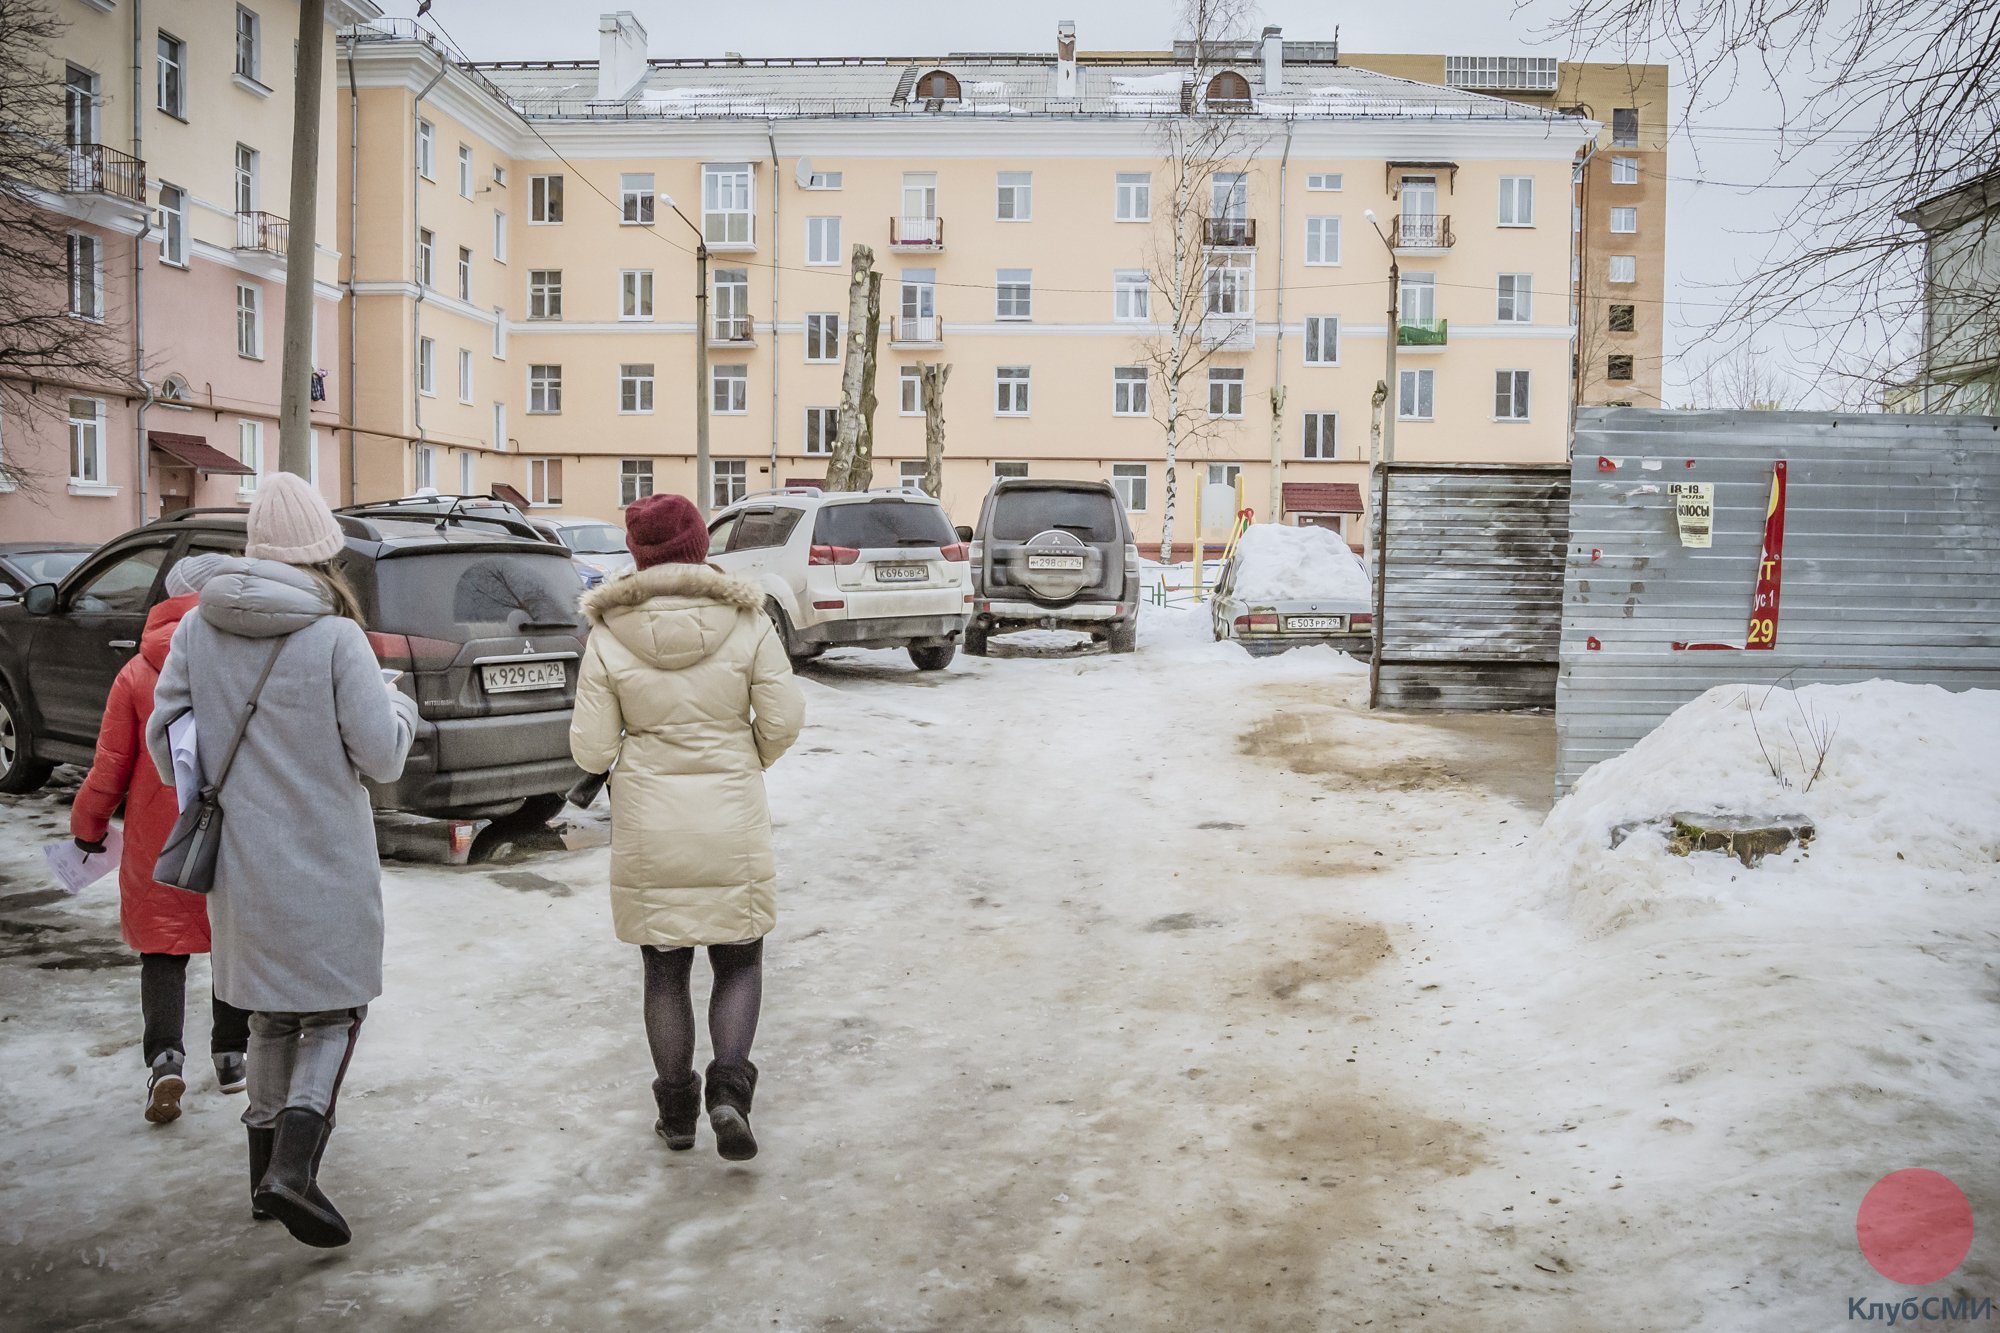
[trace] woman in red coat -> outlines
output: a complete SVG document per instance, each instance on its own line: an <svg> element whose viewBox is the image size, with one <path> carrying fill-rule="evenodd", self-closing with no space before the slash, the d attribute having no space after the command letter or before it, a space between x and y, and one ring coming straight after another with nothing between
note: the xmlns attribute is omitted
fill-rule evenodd
<svg viewBox="0 0 2000 1333"><path fill-rule="evenodd" d="M123 856L119 871L122 936L140 954L144 1057L150 1071L144 1118L158 1125L176 1120L185 1088L183 1037L187 956L210 951L210 939L205 897L153 881L151 871L179 813L174 789L162 783L144 747L145 728L152 711L155 686L177 624L197 604L201 558L178 563L169 573L168 592L178 594L156 605L148 616L138 654L119 672L109 693L92 766L71 808L71 835L84 850L102 850L112 814L123 801L125 808ZM243 1091L249 1014L212 996L213 1021L211 1047L221 1091Z"/></svg>

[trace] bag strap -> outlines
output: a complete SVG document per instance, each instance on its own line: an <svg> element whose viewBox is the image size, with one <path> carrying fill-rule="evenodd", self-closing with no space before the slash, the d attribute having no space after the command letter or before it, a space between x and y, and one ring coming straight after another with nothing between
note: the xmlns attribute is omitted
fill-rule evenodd
<svg viewBox="0 0 2000 1333"><path fill-rule="evenodd" d="M280 639L264 666L248 699L243 716L235 733L221 768L209 790L218 793L225 782L252 718L257 709L259 696L289 638Z"/></svg>

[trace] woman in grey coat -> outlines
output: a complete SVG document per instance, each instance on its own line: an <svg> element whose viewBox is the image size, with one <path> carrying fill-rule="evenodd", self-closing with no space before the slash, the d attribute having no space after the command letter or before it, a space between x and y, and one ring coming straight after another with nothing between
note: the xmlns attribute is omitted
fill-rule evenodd
<svg viewBox="0 0 2000 1333"><path fill-rule="evenodd" d="M316 1184L318 1167L362 1017L382 988L383 922L379 867L369 801L360 776L386 782L399 776L414 734L416 707L384 680L360 623L353 595L329 563L344 542L325 501L302 479L281 473L264 480L248 515L247 559L219 564L204 585L198 610L182 619L163 667L147 732L148 748L165 781L172 781L167 725L192 710L205 783L213 781L267 661L272 666L219 797L224 818L210 911L215 993L250 1014L248 1129L254 1212L279 1217L298 1240L323 1247L347 1243L350 1229Z"/></svg>

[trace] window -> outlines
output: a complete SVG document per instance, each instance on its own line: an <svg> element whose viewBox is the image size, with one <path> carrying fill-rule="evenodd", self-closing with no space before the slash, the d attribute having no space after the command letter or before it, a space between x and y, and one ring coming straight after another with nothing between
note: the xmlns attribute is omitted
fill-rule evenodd
<svg viewBox="0 0 2000 1333"><path fill-rule="evenodd" d="M493 250L495 261L503 263L507 261L507 239L506 217L503 212L496 210L493 215Z"/></svg>
<svg viewBox="0 0 2000 1333"><path fill-rule="evenodd" d="M961 93L959 82L951 73L940 70L933 70L918 80L914 92L914 100L920 101L939 100L959 100Z"/></svg>
<svg viewBox="0 0 2000 1333"><path fill-rule="evenodd" d="M1144 512L1148 507L1148 491L1149 467L1145 464L1121 463L1112 465L1112 483L1127 512Z"/></svg>
<svg viewBox="0 0 2000 1333"><path fill-rule="evenodd" d="M1115 219L1121 222L1144 222L1151 220L1151 173L1120 173L1116 174L1115 199Z"/></svg>
<svg viewBox="0 0 2000 1333"><path fill-rule="evenodd" d="M1529 419L1529 390L1530 372L1523 370L1498 370L1495 377L1495 419L1503 421L1524 421Z"/></svg>
<svg viewBox="0 0 2000 1333"><path fill-rule="evenodd" d="M1001 269L996 271L996 318L1002 320L1026 320L1032 318L1032 284L1031 269Z"/></svg>
<svg viewBox="0 0 2000 1333"><path fill-rule="evenodd" d="M1534 179L1526 176L1504 176L1500 178L1499 213L1499 226L1526 227L1534 224Z"/></svg>
<svg viewBox="0 0 2000 1333"><path fill-rule="evenodd" d="M1215 172L1210 179L1211 203L1211 218L1223 221L1242 222L1248 219L1248 173L1236 172ZM1238 237L1243 234L1241 229L1234 229Z"/></svg>
<svg viewBox="0 0 2000 1333"><path fill-rule="evenodd" d="M1400 276L1399 295L1399 321L1405 326L1427 329L1436 327L1436 273L1401 272Z"/></svg>
<svg viewBox="0 0 2000 1333"><path fill-rule="evenodd" d="M70 452L70 483L77 485L102 486L107 484L105 436L102 401L92 398L70 398L68 404L68 432Z"/></svg>
<svg viewBox="0 0 2000 1333"><path fill-rule="evenodd" d="M563 312L562 270L538 269L529 272L530 288L529 319L534 320L561 320Z"/></svg>
<svg viewBox="0 0 2000 1333"><path fill-rule="evenodd" d="M1632 283L1636 281L1636 256L1626 256L1614 255L1609 257L1608 272L1608 280L1613 283Z"/></svg>
<svg viewBox="0 0 2000 1333"><path fill-rule="evenodd" d="M1243 472L1242 465L1233 463L1210 463L1205 466L1206 485L1235 487Z"/></svg>
<svg viewBox="0 0 2000 1333"><path fill-rule="evenodd" d="M435 340L428 336L419 338L418 373L418 388L420 393L427 395L435 395Z"/></svg>
<svg viewBox="0 0 2000 1333"><path fill-rule="evenodd" d="M508 182L505 165L495 162L492 171L492 177L495 185L504 188Z"/></svg>
<svg viewBox="0 0 2000 1333"><path fill-rule="evenodd" d="M414 489L435 489L435 447L425 444L416 444L412 452L413 474Z"/></svg>
<svg viewBox="0 0 2000 1333"><path fill-rule="evenodd" d="M747 341L751 337L752 327L748 309L748 269L720 269L714 271L714 298L711 315L712 321L711 339L721 341Z"/></svg>
<svg viewBox="0 0 2000 1333"><path fill-rule="evenodd" d="M1631 332L1635 331L1636 315L1636 307L1632 304L1621 304L1613 303L1608 308L1608 327L1611 332Z"/></svg>
<svg viewBox="0 0 2000 1333"><path fill-rule="evenodd" d="M1615 234L1632 234L1638 231L1637 207L1613 207L1610 211L1610 231Z"/></svg>
<svg viewBox="0 0 2000 1333"><path fill-rule="evenodd" d="M1000 220L1021 221L1030 220L1032 213L1032 172L1013 171L997 173L996 217Z"/></svg>
<svg viewBox="0 0 2000 1333"><path fill-rule="evenodd" d="M1145 416L1149 414L1149 372L1146 366L1122 366L1113 368L1114 390L1114 416Z"/></svg>
<svg viewBox="0 0 2000 1333"><path fill-rule="evenodd" d="M1343 177L1341 173L1310 173L1307 178L1307 187L1309 191L1329 192L1343 190Z"/></svg>
<svg viewBox="0 0 2000 1333"><path fill-rule="evenodd" d="M1612 183L1616 185L1636 185L1639 180L1639 166L1637 157L1621 156L1613 156L1612 161Z"/></svg>
<svg viewBox="0 0 2000 1333"><path fill-rule="evenodd" d="M805 426L803 451L806 456L825 456L831 454L838 430L838 409L833 407L808 407L805 412Z"/></svg>
<svg viewBox="0 0 2000 1333"><path fill-rule="evenodd" d="M904 460L899 462L899 485L905 490L922 490L927 466L926 460Z"/></svg>
<svg viewBox="0 0 2000 1333"><path fill-rule="evenodd" d="M102 320L104 313L102 267L102 243L96 236L72 231L67 237L67 263L68 313L89 320Z"/></svg>
<svg viewBox="0 0 2000 1333"><path fill-rule="evenodd" d="M1211 367L1208 371L1208 415L1217 418L1241 418L1244 412L1244 371L1239 368L1225 368Z"/></svg>
<svg viewBox="0 0 2000 1333"><path fill-rule="evenodd" d="M634 225L650 225L654 222L655 212L654 174L650 173L623 173L620 178L621 224Z"/></svg>
<svg viewBox="0 0 2000 1333"><path fill-rule="evenodd" d="M1532 309L1532 275L1515 273L1503 273L1498 276L1496 317L1499 322L1530 322Z"/></svg>
<svg viewBox="0 0 2000 1333"><path fill-rule="evenodd" d="M805 318L805 359L809 362L833 362L839 360L839 318L837 314L808 314Z"/></svg>
<svg viewBox="0 0 2000 1333"><path fill-rule="evenodd" d="M239 5L236 11L236 31L235 74L253 81L260 80L261 59L260 44L260 22L257 14Z"/></svg>
<svg viewBox="0 0 2000 1333"><path fill-rule="evenodd" d="M472 298L472 251L466 247L459 247L457 269L457 295L460 300L469 302Z"/></svg>
<svg viewBox="0 0 2000 1333"><path fill-rule="evenodd" d="M996 371L996 403L995 410L997 415L1028 415L1029 408L1030 370L1026 367L998 367Z"/></svg>
<svg viewBox="0 0 2000 1333"><path fill-rule="evenodd" d="M1340 264L1340 218L1336 216L1316 216L1306 218L1305 249L1305 264L1327 266Z"/></svg>
<svg viewBox="0 0 2000 1333"><path fill-rule="evenodd" d="M493 322L491 355L498 360L506 356L506 318L504 310L496 306L493 311Z"/></svg>
<svg viewBox="0 0 2000 1333"><path fill-rule="evenodd" d="M1431 420L1434 412L1434 371L1430 369L1404 369L1399 372L1398 418L1408 420Z"/></svg>
<svg viewBox="0 0 2000 1333"><path fill-rule="evenodd" d="M649 320L653 318L654 308L654 276L652 270L622 270L620 277L620 319L625 320Z"/></svg>
<svg viewBox="0 0 2000 1333"><path fill-rule="evenodd" d="M718 364L711 367L712 390L711 410L717 414L738 415L747 413L747 364Z"/></svg>
<svg viewBox="0 0 2000 1333"><path fill-rule="evenodd" d="M159 190L161 223L160 256L162 262L179 266L187 264L186 195L181 188L161 183Z"/></svg>
<svg viewBox="0 0 2000 1333"><path fill-rule="evenodd" d="M564 177L560 174L531 175L530 182L530 223L543 225L560 224L563 220Z"/></svg>
<svg viewBox="0 0 2000 1333"><path fill-rule="evenodd" d="M426 180L435 180L435 129L431 122L420 118L417 122L416 131L416 162L419 175Z"/></svg>
<svg viewBox="0 0 2000 1333"><path fill-rule="evenodd" d="M554 458L532 458L528 461L528 497L531 505L546 507L559 506L562 500L562 460Z"/></svg>
<svg viewBox="0 0 2000 1333"><path fill-rule="evenodd" d="M1234 71L1224 71L1211 78L1206 89L1206 99L1212 108L1222 110L1248 110L1251 103L1251 93L1249 83L1243 75Z"/></svg>
<svg viewBox="0 0 2000 1333"><path fill-rule="evenodd" d="M530 393L528 410L530 414L556 414L562 411L562 367L557 364L534 364L529 366L529 387Z"/></svg>
<svg viewBox="0 0 2000 1333"><path fill-rule="evenodd" d="M1150 282L1148 274L1142 270L1128 270L1114 272L1114 319L1123 322L1143 322L1150 319Z"/></svg>
<svg viewBox="0 0 2000 1333"><path fill-rule="evenodd" d="M1607 357L1606 375L1608 379L1615 381L1631 381L1634 377L1634 357L1628 354L1615 354Z"/></svg>
<svg viewBox="0 0 2000 1333"><path fill-rule="evenodd" d="M754 239L752 201L751 168L747 163L704 164L702 177L703 237L709 245L750 246Z"/></svg>
<svg viewBox="0 0 2000 1333"><path fill-rule="evenodd" d="M420 228L417 234L416 281L424 287L434 287L434 235L432 231Z"/></svg>
<svg viewBox="0 0 2000 1333"><path fill-rule="evenodd" d="M457 151L458 179L458 190L462 197L469 199L473 197L473 151L468 145L460 144Z"/></svg>
<svg viewBox="0 0 2000 1333"><path fill-rule="evenodd" d="M620 466L620 505L629 505L654 493L654 472L652 459L622 459Z"/></svg>
<svg viewBox="0 0 2000 1333"><path fill-rule="evenodd" d="M619 411L624 414L650 414L654 409L654 363L627 363L620 366L619 377Z"/></svg>
<svg viewBox="0 0 2000 1333"><path fill-rule="evenodd" d="M1487 91L1526 91L1552 93L1558 88L1559 64L1555 57L1501 56L1447 56L1445 62L1446 84L1451 87Z"/></svg>
<svg viewBox="0 0 2000 1333"><path fill-rule="evenodd" d="M234 172L235 212L242 213L258 211L259 191L260 157L256 150L239 143L235 147Z"/></svg>
<svg viewBox="0 0 2000 1333"><path fill-rule="evenodd" d="M994 480L1023 479L1029 477L1029 463L1014 461L995 461L992 468Z"/></svg>
<svg viewBox="0 0 2000 1333"><path fill-rule="evenodd" d="M1331 460L1336 457L1338 415L1333 412L1305 412L1303 418L1302 457L1309 460Z"/></svg>
<svg viewBox="0 0 2000 1333"><path fill-rule="evenodd" d="M470 349L460 348L458 352L458 398L461 403L470 404L473 400L473 355Z"/></svg>
<svg viewBox="0 0 2000 1333"><path fill-rule="evenodd" d="M251 469L249 475L238 475L238 488L240 493L254 493L261 477L265 472L263 423L255 421L240 421L239 426L239 463Z"/></svg>
<svg viewBox="0 0 2000 1333"><path fill-rule="evenodd" d="M811 173L807 182L803 188L810 190L826 191L841 190L843 185L843 173L837 172L817 172Z"/></svg>
<svg viewBox="0 0 2000 1333"><path fill-rule="evenodd" d="M1248 316L1251 312L1251 270L1248 266L1233 264L1218 264L1208 267L1205 279L1206 305L1205 314L1212 316Z"/></svg>
<svg viewBox="0 0 2000 1333"><path fill-rule="evenodd" d="M504 403L496 401L493 405L493 447L496 452L504 451L507 444L506 417L506 408Z"/></svg>
<svg viewBox="0 0 2000 1333"><path fill-rule="evenodd" d="M838 265L841 261L841 218L836 216L807 217L806 242L806 263L812 265Z"/></svg>
<svg viewBox="0 0 2000 1333"><path fill-rule="evenodd" d="M715 460L712 464L712 508L724 508L744 498L747 493L747 460Z"/></svg>
<svg viewBox="0 0 2000 1333"><path fill-rule="evenodd" d="M937 219L937 185L935 172L905 172L902 177L900 222L896 237L905 244L937 244L941 239L941 232L931 224Z"/></svg>
<svg viewBox="0 0 2000 1333"><path fill-rule="evenodd" d="M1637 108L1615 108L1613 111L1612 146L1638 146L1639 116Z"/></svg>
<svg viewBox="0 0 2000 1333"><path fill-rule="evenodd" d="M186 119L186 43L161 30L157 36L156 103L158 109L181 119Z"/></svg>
<svg viewBox="0 0 2000 1333"><path fill-rule="evenodd" d="M246 284L238 284L236 288L236 318L238 356L249 358L262 358L261 323L261 288Z"/></svg>
<svg viewBox="0 0 2000 1333"><path fill-rule="evenodd" d="M476 494L475 465L475 455L470 451L464 451L459 454L459 471L458 488L461 495Z"/></svg>
<svg viewBox="0 0 2000 1333"><path fill-rule="evenodd" d="M73 65L66 65L64 88L65 124L64 142L72 147L96 143L99 137L100 113L99 79L95 72Z"/></svg>
<svg viewBox="0 0 2000 1333"><path fill-rule="evenodd" d="M902 366L899 372L899 414L906 416L917 416L923 414L921 378L920 368L916 366Z"/></svg>
<svg viewBox="0 0 2000 1333"><path fill-rule="evenodd" d="M1304 362L1308 365L1336 366L1339 361L1339 317L1331 315L1306 316Z"/></svg>

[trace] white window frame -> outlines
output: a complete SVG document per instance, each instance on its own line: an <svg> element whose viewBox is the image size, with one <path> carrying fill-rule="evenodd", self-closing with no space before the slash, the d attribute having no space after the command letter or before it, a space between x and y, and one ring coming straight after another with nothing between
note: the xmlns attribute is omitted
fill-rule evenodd
<svg viewBox="0 0 2000 1333"><path fill-rule="evenodd" d="M562 413L563 368L560 363L535 363L528 366L529 397L527 410L529 415L558 415Z"/></svg>
<svg viewBox="0 0 2000 1333"><path fill-rule="evenodd" d="M1627 235L1638 234L1638 208L1619 206L1609 209L1609 228L1612 234Z"/></svg>
<svg viewBox="0 0 2000 1333"><path fill-rule="evenodd" d="M528 458L527 463L527 494L531 507L556 508L562 503L561 489L562 459L552 456Z"/></svg>
<svg viewBox="0 0 2000 1333"><path fill-rule="evenodd" d="M1150 417L1150 373L1146 366L1113 366L1113 415L1123 417Z"/></svg>
<svg viewBox="0 0 2000 1333"><path fill-rule="evenodd" d="M1033 317L1032 269L997 269L995 283L995 320L1003 322L1016 322L1031 321Z"/></svg>
<svg viewBox="0 0 2000 1333"><path fill-rule="evenodd" d="M1639 161L1636 157L1614 155L1611 160L1611 183L1615 185L1639 185Z"/></svg>
<svg viewBox="0 0 2000 1333"><path fill-rule="evenodd" d="M240 142L235 145L233 178L235 211L241 213L258 211L261 197L261 154L253 148Z"/></svg>
<svg viewBox="0 0 2000 1333"><path fill-rule="evenodd" d="M426 396L435 396L436 364L436 346L435 339L429 336L419 336L417 370L418 392Z"/></svg>
<svg viewBox="0 0 2000 1333"><path fill-rule="evenodd" d="M906 364L899 369L898 386L898 415L909 417L919 417L923 415L920 367Z"/></svg>
<svg viewBox="0 0 2000 1333"><path fill-rule="evenodd" d="M702 164L701 192L702 214L701 221L703 238L710 248L751 249L755 244L755 173L753 164L745 162L713 162Z"/></svg>
<svg viewBox="0 0 2000 1333"><path fill-rule="evenodd" d="M1207 370L1208 402L1208 416L1212 419L1241 419L1244 415L1246 375L1241 367L1212 367Z"/></svg>
<svg viewBox="0 0 2000 1333"><path fill-rule="evenodd" d="M828 457L832 453L838 430L838 407L807 407L804 412L804 433L802 439L802 454L807 457Z"/></svg>
<svg viewBox="0 0 2000 1333"><path fill-rule="evenodd" d="M1430 421L1435 419L1435 371L1429 368L1401 368L1399 372L1399 390L1397 398L1397 415L1399 420L1416 421Z"/></svg>
<svg viewBox="0 0 2000 1333"><path fill-rule="evenodd" d="M992 461L992 476L994 481L1009 479L1026 479L1030 474L1030 466L1026 461L997 459Z"/></svg>
<svg viewBox="0 0 2000 1333"><path fill-rule="evenodd" d="M627 506L655 493L655 477L654 460L650 458L621 458L620 463L620 505Z"/></svg>
<svg viewBox="0 0 2000 1333"><path fill-rule="evenodd" d="M656 363L621 363L619 367L618 394L618 411L620 415L651 415L655 409Z"/></svg>
<svg viewBox="0 0 2000 1333"><path fill-rule="evenodd" d="M1115 175L1114 221L1126 223L1146 223L1152 220L1151 201L1152 174L1148 172L1120 172Z"/></svg>
<svg viewBox="0 0 2000 1333"><path fill-rule="evenodd" d="M802 189L814 191L837 191L843 189L843 173L838 171L831 172L812 172Z"/></svg>
<svg viewBox="0 0 2000 1333"><path fill-rule="evenodd" d="M1628 255L1612 255L1608 257L1607 274L1607 281L1616 284L1629 284L1637 282L1636 256Z"/></svg>
<svg viewBox="0 0 2000 1333"><path fill-rule="evenodd" d="M650 172L637 173L620 173L620 225L651 226L655 220L655 175Z"/></svg>
<svg viewBox="0 0 2000 1333"><path fill-rule="evenodd" d="M459 455L459 493L463 495L475 494L476 476L476 456L473 450L462 450Z"/></svg>
<svg viewBox="0 0 2000 1333"><path fill-rule="evenodd" d="M528 319L534 321L561 321L563 317L563 269L531 269L528 274L529 282L529 300Z"/></svg>
<svg viewBox="0 0 2000 1333"><path fill-rule="evenodd" d="M253 470L250 474L237 476L237 489L239 498L247 498L255 495L261 478L266 474L266 459L264 443L264 425L261 421L238 420L239 437L237 455L239 461Z"/></svg>
<svg viewBox="0 0 2000 1333"><path fill-rule="evenodd" d="M717 459L712 461L711 492L711 509L722 509L743 499L748 494L748 461L741 459Z"/></svg>
<svg viewBox="0 0 2000 1333"><path fill-rule="evenodd" d="M1309 192L1337 192L1343 190L1343 173L1309 173L1307 179L1307 188Z"/></svg>
<svg viewBox="0 0 2000 1333"><path fill-rule="evenodd" d="M162 181L159 186L161 229L159 257L162 263L183 268L188 267L187 224L187 192L181 187Z"/></svg>
<svg viewBox="0 0 2000 1333"><path fill-rule="evenodd" d="M995 371L995 388L994 415L1002 417L1025 417L1031 414L1031 397L1032 375L1031 368L1024 366L998 366Z"/></svg>
<svg viewBox="0 0 2000 1333"><path fill-rule="evenodd" d="M1339 266L1341 262L1341 219L1339 215L1308 216L1305 220L1304 262L1305 266Z"/></svg>
<svg viewBox="0 0 2000 1333"><path fill-rule="evenodd" d="M493 214L494 230L493 254L496 262L507 263L507 233L506 214L500 210L495 210Z"/></svg>
<svg viewBox="0 0 2000 1333"><path fill-rule="evenodd" d="M458 398L460 403L470 405L474 400L474 375L472 350L466 348L458 348L458 377L459 387Z"/></svg>
<svg viewBox="0 0 2000 1333"><path fill-rule="evenodd" d="M106 442L106 413L104 400L88 397L71 397L68 401L69 482L72 487L108 488L108 452ZM77 404L88 404L87 412L79 414ZM80 459L85 465L81 471L77 466Z"/></svg>
<svg viewBox="0 0 2000 1333"><path fill-rule="evenodd" d="M1150 467L1144 463L1113 463L1111 469L1111 483L1128 513L1146 513L1149 505Z"/></svg>
<svg viewBox="0 0 2000 1333"><path fill-rule="evenodd" d="M236 285L237 344L239 356L248 359L263 359L262 289L254 284L240 283Z"/></svg>
<svg viewBox="0 0 2000 1333"><path fill-rule="evenodd" d="M718 363L710 366L711 380L710 386L712 415L740 416L748 414L748 363Z"/></svg>
<svg viewBox="0 0 2000 1333"><path fill-rule="evenodd" d="M72 231L68 233L66 265L68 294L67 299L67 313L73 317L96 323L104 322L105 314L103 268L103 245L101 239L91 233Z"/></svg>
<svg viewBox="0 0 2000 1333"><path fill-rule="evenodd" d="M163 29L156 34L156 109L183 121L187 120L188 86L187 43Z"/></svg>
<svg viewBox="0 0 2000 1333"><path fill-rule="evenodd" d="M835 313L809 313L804 316L804 360L813 364L836 363L841 360L840 331L840 316Z"/></svg>
<svg viewBox="0 0 2000 1333"><path fill-rule="evenodd" d="M1500 273L1496 282L1496 323L1532 323L1532 275L1524 273Z"/></svg>
<svg viewBox="0 0 2000 1333"><path fill-rule="evenodd" d="M620 320L626 322L645 322L654 320L654 271L650 269L625 269L620 271Z"/></svg>
<svg viewBox="0 0 2000 1333"><path fill-rule="evenodd" d="M457 158L458 172L458 186L461 197L468 199L473 198L474 167L472 147L461 142L458 146Z"/></svg>
<svg viewBox="0 0 2000 1333"><path fill-rule="evenodd" d="M1151 278L1146 270L1120 270L1114 272L1114 322L1145 323L1151 320L1150 310Z"/></svg>
<svg viewBox="0 0 2000 1333"><path fill-rule="evenodd" d="M898 460L898 481L901 488L907 490L921 490L927 467L927 459L923 460Z"/></svg>
<svg viewBox="0 0 2000 1333"><path fill-rule="evenodd" d="M413 489L420 490L427 488L435 489L436 461L436 447L419 442L412 447L412 471Z"/></svg>
<svg viewBox="0 0 2000 1333"><path fill-rule="evenodd" d="M530 176L529 226L562 225L564 210L564 178L562 173L541 173Z"/></svg>
<svg viewBox="0 0 2000 1333"><path fill-rule="evenodd" d="M428 228L419 228L417 232L416 269L416 280L423 287L435 289L435 233Z"/></svg>
<svg viewBox="0 0 2000 1333"><path fill-rule="evenodd" d="M1303 340L1303 364L1316 367L1337 367L1340 363L1340 321L1338 315L1313 315L1305 317Z"/></svg>
<svg viewBox="0 0 2000 1333"><path fill-rule="evenodd" d="M1306 411L1302 415L1301 458L1308 461L1330 461L1338 458L1338 411Z"/></svg>
<svg viewBox="0 0 2000 1333"><path fill-rule="evenodd" d="M814 216L806 218L806 264L818 266L838 266L841 262L841 216Z"/></svg>
<svg viewBox="0 0 2000 1333"><path fill-rule="evenodd" d="M507 443L506 414L506 403L496 400L493 404L493 448L496 453L505 451Z"/></svg>
<svg viewBox="0 0 2000 1333"><path fill-rule="evenodd" d="M710 317L711 326L707 336L719 341L723 336L726 325L733 326L739 322L747 328L755 328L750 313L748 291L748 268L711 269L712 295Z"/></svg>
<svg viewBox="0 0 2000 1333"><path fill-rule="evenodd" d="M457 295L459 299L469 303L472 299L473 255L469 247L460 246L458 250L457 273L458 282Z"/></svg>
<svg viewBox="0 0 2000 1333"><path fill-rule="evenodd" d="M1498 226L1512 228L1525 228L1534 226L1534 180L1533 176L1507 175L1499 177Z"/></svg>
<svg viewBox="0 0 2000 1333"><path fill-rule="evenodd" d="M240 4L236 8L236 20L234 33L235 49L235 74L254 82L261 83L261 22L257 13Z"/></svg>
<svg viewBox="0 0 2000 1333"><path fill-rule="evenodd" d="M996 221L1025 222L1032 220L1033 195L1032 171L1001 171L996 174Z"/></svg>
<svg viewBox="0 0 2000 1333"><path fill-rule="evenodd" d="M427 119L419 118L416 125L416 165L419 176L426 181L435 181L436 147L436 133L434 124Z"/></svg>
<svg viewBox="0 0 2000 1333"><path fill-rule="evenodd" d="M495 359L504 359L506 355L506 343L507 323L504 309L495 306L493 313L491 356Z"/></svg>
<svg viewBox="0 0 2000 1333"><path fill-rule="evenodd" d="M1531 377L1529 370L1500 369L1495 371L1494 421L1508 423L1527 422L1529 418Z"/></svg>

